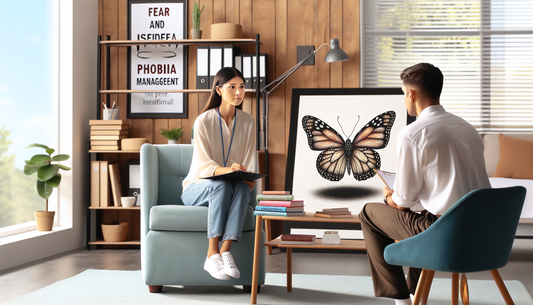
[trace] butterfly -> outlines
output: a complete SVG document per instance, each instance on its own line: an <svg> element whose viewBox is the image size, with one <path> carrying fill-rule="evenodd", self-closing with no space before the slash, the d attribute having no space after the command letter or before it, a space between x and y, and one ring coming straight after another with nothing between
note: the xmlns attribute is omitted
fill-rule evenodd
<svg viewBox="0 0 533 305"><path fill-rule="evenodd" d="M394 123L396 115L394 111L387 111L375 117L362 128L351 141L349 135L345 142L340 134L326 123L320 119L309 115L304 116L302 120L302 124L307 136L309 147L313 150L318 150L322 151L317 158L316 165L317 170L322 177L331 181L340 181L344 176L346 170L350 176L352 171L354 178L359 181L368 179L376 175L374 169L380 169L381 165L380 155L373 149L381 149L387 146L390 136L390 132Z"/></svg>

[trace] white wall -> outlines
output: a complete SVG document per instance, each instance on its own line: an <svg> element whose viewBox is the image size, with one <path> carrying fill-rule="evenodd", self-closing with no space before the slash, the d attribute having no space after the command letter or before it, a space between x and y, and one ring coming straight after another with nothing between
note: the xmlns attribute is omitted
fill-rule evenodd
<svg viewBox="0 0 533 305"><path fill-rule="evenodd" d="M97 42L98 24L98 1L90 0L59 0L60 20L59 26L60 36L59 68L60 78L59 98L60 136L59 153L71 155L70 164L64 164L72 167L72 171L62 173L63 179L59 192L60 215L60 226L64 229L0 246L0 271L85 246L86 218L87 208L89 200L89 170L88 140L89 130L88 121L96 117Z"/></svg>

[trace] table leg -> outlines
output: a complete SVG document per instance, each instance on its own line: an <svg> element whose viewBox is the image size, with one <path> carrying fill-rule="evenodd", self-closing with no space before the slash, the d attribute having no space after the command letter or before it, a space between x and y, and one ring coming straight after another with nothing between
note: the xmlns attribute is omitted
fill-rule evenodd
<svg viewBox="0 0 533 305"><path fill-rule="evenodd" d="M262 216L256 216L256 226L255 237L254 248L253 271L252 277L251 298L251 304L256 304L257 300L258 276L259 267L260 253L261 240L262 222Z"/></svg>
<svg viewBox="0 0 533 305"><path fill-rule="evenodd" d="M292 248L288 247L287 250L287 292L292 292Z"/></svg>
<svg viewBox="0 0 533 305"><path fill-rule="evenodd" d="M271 220L269 220L265 219L265 228L266 238L267 242L272 240L271 231ZM272 246L267 246L267 254L270 255L272 254Z"/></svg>

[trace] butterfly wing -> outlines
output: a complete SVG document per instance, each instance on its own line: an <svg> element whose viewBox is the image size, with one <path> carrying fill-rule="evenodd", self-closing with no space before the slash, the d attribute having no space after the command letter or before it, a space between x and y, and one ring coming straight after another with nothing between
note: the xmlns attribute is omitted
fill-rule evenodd
<svg viewBox="0 0 533 305"><path fill-rule="evenodd" d="M336 131L327 124L321 120L313 116L304 116L302 120L302 124L307 136L308 140L309 147L313 150L325 150L331 148L345 148L345 142L337 131Z"/></svg>
<svg viewBox="0 0 533 305"><path fill-rule="evenodd" d="M320 175L324 178L330 181L338 181L342 179L345 173L347 166L347 162L348 156L346 153L344 148L329 148L319 154L316 163L316 167Z"/></svg>
<svg viewBox="0 0 533 305"><path fill-rule="evenodd" d="M387 111L377 116L365 125L356 135L352 143L353 148L350 158L350 164L355 180L366 180L376 175L373 169L379 169L381 165L380 156L374 149L381 149L387 146L390 137L390 133L395 119L395 111Z"/></svg>
<svg viewBox="0 0 533 305"><path fill-rule="evenodd" d="M336 131L323 121L313 116L304 116L302 120L302 124L307 136L309 147L313 150L324 150L319 155L317 159L316 166L318 173L324 178L331 181L338 181L342 179L346 171L348 156L346 152L346 144L338 132Z"/></svg>

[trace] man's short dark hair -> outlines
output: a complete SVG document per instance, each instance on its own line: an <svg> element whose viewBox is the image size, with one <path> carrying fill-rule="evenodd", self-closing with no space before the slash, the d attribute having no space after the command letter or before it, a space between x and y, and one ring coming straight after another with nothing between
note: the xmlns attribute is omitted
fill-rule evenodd
<svg viewBox="0 0 533 305"><path fill-rule="evenodd" d="M405 84L409 85L413 85L419 87L422 92L434 100L439 100L443 85L443 75L440 69L431 64L427 63L419 63L403 70L400 77Z"/></svg>

